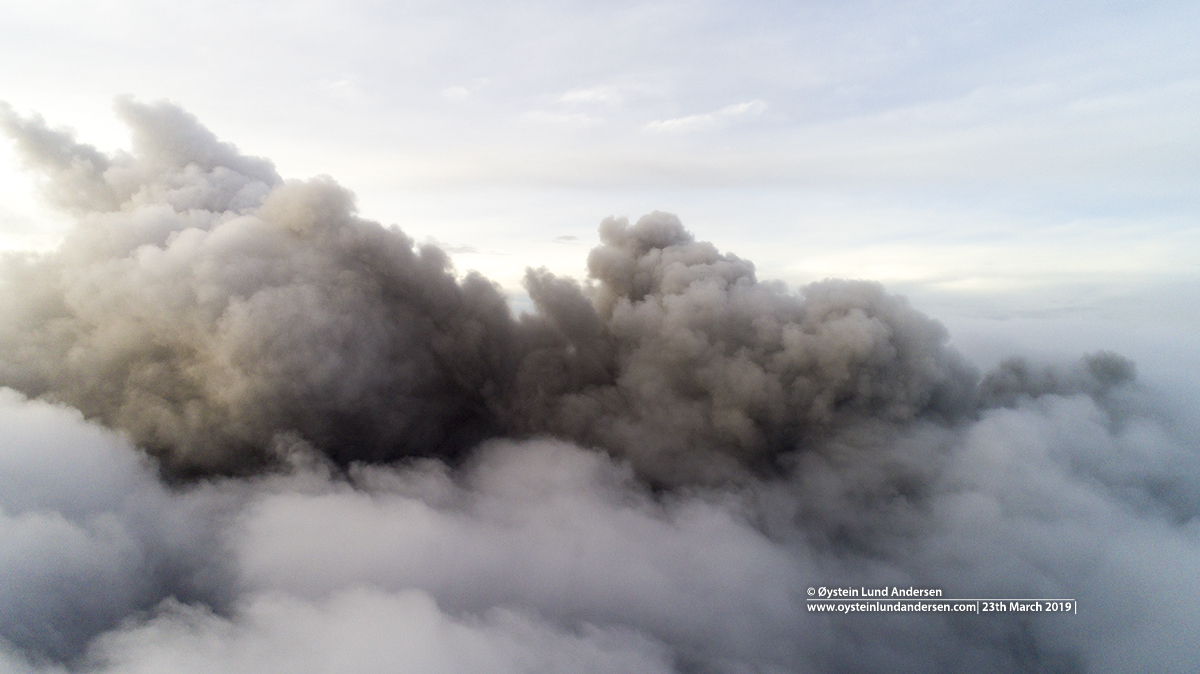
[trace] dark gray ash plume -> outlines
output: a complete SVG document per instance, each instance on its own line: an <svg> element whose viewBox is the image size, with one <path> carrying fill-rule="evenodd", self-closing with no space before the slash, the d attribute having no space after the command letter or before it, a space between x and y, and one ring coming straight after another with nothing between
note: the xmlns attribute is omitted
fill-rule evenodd
<svg viewBox="0 0 1200 674"><path fill-rule="evenodd" d="M519 422L630 457L643 473L666 482L714 479L745 466L769 467L779 455L797 450L831 430L865 417L902 423L924 415L956 416L973 411L974 375L946 345L945 329L875 283L833 280L814 284L793 295L778 284L757 282L752 264L693 239L674 215L653 212L631 226L623 219L605 219L600 229L602 243L587 259L594 284L587 299L576 284L531 270L525 282L541 319L558 329L558 340L524 358L515 400Z"/></svg>
<svg viewBox="0 0 1200 674"><path fill-rule="evenodd" d="M929 413L951 416L970 411L974 376L944 344L948 336L940 326L870 282L827 281L790 294L780 285L757 282L752 264L694 239L672 214L652 213L632 225L614 218L601 224L601 245L588 256L592 287L531 270L525 281L538 313L513 320L496 286L474 273L458 281L444 252L356 215L351 195L328 178L282 182L266 160L243 157L178 108L120 99L116 109L134 131L133 153L107 156L40 122L7 114L5 124L30 166L43 170L46 191L56 202L84 214L79 227L56 253L9 263L5 304L12 309L1 344L0 384L67 403L108 425L128 432L170 471L244 473L267 463L279 437L294 433L344 464L416 456L452 457L487 437L551 434L628 457L643 475L669 484L726 478L745 467L772 468L776 457L861 416L903 422Z"/></svg>
<svg viewBox="0 0 1200 674"><path fill-rule="evenodd" d="M1190 671L1200 656L1197 639L1200 479L1193 406L1172 407L1135 382L1133 362L1105 351L1063 367L1013 359L981 377L949 346L944 328L874 282L828 280L794 291L756 278L753 264L694 239L670 213L603 221L586 283L531 269L524 280L535 311L513 317L498 286L477 274L457 275L444 251L356 215L352 195L329 178L283 181L268 161L241 155L176 106L119 99L116 111L133 129L132 151L106 154L3 106L0 121L52 202L77 216L78 225L55 252L7 255L0 267L0 538L0 669L26 673L485 671L506 672L987 672ZM1077 614L833 614L808 611L808 587L939 587L947 597L1060 597L1080 600Z"/></svg>
<svg viewBox="0 0 1200 674"><path fill-rule="evenodd" d="M1021 358L1008 358L985 377L980 386L982 400L989 406L1014 406L1021 397L1035 397L1052 394L1063 395L1082 393L1097 397L1121 385L1133 382L1136 376L1136 368L1133 362L1116 353L1102 351L1097 353L1085 355L1080 362L1069 368L1050 366L1038 367Z"/></svg>
<svg viewBox="0 0 1200 674"><path fill-rule="evenodd" d="M117 108L134 129L134 154L106 157L39 123L9 117L7 125L30 164L47 168L47 192L87 214L59 253L11 263L4 304L14 308L4 334L2 382L30 394L67 402L107 425L127 431L172 471L243 473L267 461L278 436L295 432L342 461L455 453L493 432L492 409L517 344L505 301L492 284L475 275L457 283L444 253L433 247L416 248L405 234L356 217L351 195L326 177L298 183L280 181L268 161L240 156L179 109L165 104L146 106L123 100Z"/></svg>

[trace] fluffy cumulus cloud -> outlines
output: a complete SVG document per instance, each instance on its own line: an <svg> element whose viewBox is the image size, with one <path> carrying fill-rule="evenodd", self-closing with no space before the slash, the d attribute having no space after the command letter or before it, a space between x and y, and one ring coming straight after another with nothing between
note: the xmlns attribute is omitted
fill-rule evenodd
<svg viewBox="0 0 1200 674"><path fill-rule="evenodd" d="M9 256L0 272L0 429L0 665L23 672L439 672L1187 671L1196 660L1196 587L1187 571L1200 561L1200 468L1192 420L1137 381L1134 363L1106 351L1050 367L1014 359L982 375L948 346L945 329L872 282L828 280L794 292L756 278L753 264L696 239L669 213L603 221L586 283L530 269L525 280L535 311L513 317L496 285L476 274L457 275L445 253L355 214L352 195L328 178L285 182L266 160L242 156L177 107L122 99L116 109L133 130L132 152L106 155L41 122L4 111L1 121L52 200L78 218L76 230L52 253ZM948 597L1077 598L1078 614L834 614L809 611L808 587L940 587Z"/></svg>

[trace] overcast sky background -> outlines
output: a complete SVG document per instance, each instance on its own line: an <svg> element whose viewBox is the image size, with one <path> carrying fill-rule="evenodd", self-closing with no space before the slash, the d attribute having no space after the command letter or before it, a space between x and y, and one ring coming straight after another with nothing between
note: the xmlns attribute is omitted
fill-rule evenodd
<svg viewBox="0 0 1200 674"><path fill-rule="evenodd" d="M0 96L20 114L38 113L105 151L128 146L127 132L111 112L114 95L177 102L241 151L270 158L286 178L328 174L358 194L361 214L449 247L461 272L476 268L503 285L521 307L520 275L529 264L580 277L600 219L610 215L636 217L655 209L677 213L697 237L757 263L760 278L783 279L790 287L831 276L877 279L948 324L957 344L980 362L1020 350L1054 356L1110 347L1135 357L1143 373L1187 383L1200 359L1200 226L1200 6L1184 2L471 2L62 2L6 3L0 11ZM70 221L44 208L6 142L0 148L0 248L51 248Z"/></svg>

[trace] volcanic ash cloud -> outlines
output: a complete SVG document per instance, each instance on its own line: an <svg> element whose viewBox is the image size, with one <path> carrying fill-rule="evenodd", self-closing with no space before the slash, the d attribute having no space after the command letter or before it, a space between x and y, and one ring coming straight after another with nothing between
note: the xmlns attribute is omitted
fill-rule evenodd
<svg viewBox="0 0 1200 674"><path fill-rule="evenodd" d="M42 175L45 198L76 216L79 224L56 252L8 256L0 273L0 438L0 664L15 671L620 671L624 672L1021 671L1186 671L1196 659L1196 585L1186 571L1199 563L1200 464L1189 420L1137 382L1132 362L1106 351L1054 366L1013 359L981 377L950 347L942 327L875 283L832 280L791 291L756 279L753 264L694 239L671 214L604 220L585 283L530 269L524 282L536 310L514 318L497 286L478 274L456 275L445 252L356 215L351 194L328 178L285 182L267 160L242 156L177 107L120 99L116 111L132 128L132 151L108 155L5 107L0 119L27 164ZM950 597L1068 597L1080 600L1079 615L830 615L807 612L807 587L938 586Z"/></svg>
<svg viewBox="0 0 1200 674"><path fill-rule="evenodd" d="M752 264L693 239L674 216L655 212L633 224L610 218L600 226L602 244L588 258L592 288L531 269L525 282L538 311L513 320L497 287L474 273L458 281L444 252L356 216L351 195L331 180L281 181L266 160L242 157L178 108L118 100L117 111L133 130L133 153L107 156L40 122L8 114L4 123L29 165L42 171L47 196L80 215L80 225L56 253L9 263L0 383L67 403L111 427L123 429L177 473L247 473L269 462L285 436L303 438L342 464L416 456L453 457L486 437L551 434L607 450L632 461L642 475L668 484L723 479L744 468L772 468L777 457L861 417L900 422L935 413L950 418L970 411L974 377L944 345L945 330L875 284L831 280L795 294L756 280Z"/></svg>

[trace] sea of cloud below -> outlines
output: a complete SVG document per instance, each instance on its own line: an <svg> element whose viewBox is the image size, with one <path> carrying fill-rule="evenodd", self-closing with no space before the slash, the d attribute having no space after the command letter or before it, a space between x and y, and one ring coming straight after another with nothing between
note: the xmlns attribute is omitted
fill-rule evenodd
<svg viewBox="0 0 1200 674"><path fill-rule="evenodd" d="M922 505L861 505L864 512L892 511L874 550L845 550L829 532L809 531L803 513L828 503L852 509L862 466L827 458L788 477L726 490L708 488L656 495L635 479L628 465L591 450L552 440L487 442L457 471L436 460L335 471L316 455L294 447L291 470L251 479L223 479L176 489L166 487L127 440L82 420L76 411L4 393L3 424L0 628L8 644L4 664L13 671L66 671L136 672L301 671L829 671L851 666L868 671L918 671L930 665L961 671L1186 670L1198 592L1189 572L1200 560L1195 519L1161 497L1193 459L1153 418L1128 417L1115 432L1112 418L1085 396L1047 396L993 412L948 439L912 435L899 442L943 442L947 458ZM834 616L805 613L805 588L816 584L885 584L940 586L948 596L1069 597L1079 601L1079 614ZM861 525L862 513L845 512L846 526Z"/></svg>

